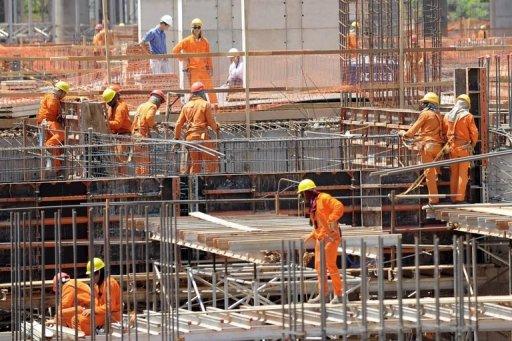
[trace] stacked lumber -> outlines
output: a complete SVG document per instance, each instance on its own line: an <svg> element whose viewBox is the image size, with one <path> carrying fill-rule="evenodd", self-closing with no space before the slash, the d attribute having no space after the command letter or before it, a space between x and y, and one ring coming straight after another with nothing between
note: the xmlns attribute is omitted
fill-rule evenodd
<svg viewBox="0 0 512 341"><path fill-rule="evenodd" d="M4 81L0 82L0 90L3 91L36 91L39 85L37 81L35 80L6 80L8 81Z"/></svg>
<svg viewBox="0 0 512 341"><path fill-rule="evenodd" d="M4 99L0 101L0 119L22 118L31 117L35 116L39 107L39 99Z"/></svg>

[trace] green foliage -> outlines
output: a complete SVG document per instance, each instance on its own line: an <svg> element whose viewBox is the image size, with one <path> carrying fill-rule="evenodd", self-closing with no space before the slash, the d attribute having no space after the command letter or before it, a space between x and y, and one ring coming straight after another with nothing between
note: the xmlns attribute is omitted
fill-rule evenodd
<svg viewBox="0 0 512 341"><path fill-rule="evenodd" d="M489 19L489 0L448 0L449 14L449 18L453 20L464 18L485 19Z"/></svg>

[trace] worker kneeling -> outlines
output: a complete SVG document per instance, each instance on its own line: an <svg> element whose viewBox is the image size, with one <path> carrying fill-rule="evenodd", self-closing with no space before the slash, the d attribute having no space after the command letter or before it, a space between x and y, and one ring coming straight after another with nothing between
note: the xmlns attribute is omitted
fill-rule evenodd
<svg viewBox="0 0 512 341"><path fill-rule="evenodd" d="M191 91L192 95L188 103L183 107L176 123L175 132L175 139L180 140L183 127L186 124L188 128L185 130L186 141L193 142L201 142L199 146L205 147L211 149L215 149L215 144L209 140L208 131L208 127L215 131L218 135L220 131L220 127L213 115L211 105L206 99L203 83L197 82L191 85ZM201 173L203 160L206 163L205 168L205 173L211 173L218 172L218 163L217 156L199 150L192 145L189 149L190 166L189 173L193 174Z"/></svg>
<svg viewBox="0 0 512 341"><path fill-rule="evenodd" d="M315 183L309 179L304 179L299 183L298 190L298 194L304 193L306 205L308 204L310 220L314 228L312 232L305 237L305 243L311 239L315 239L315 267L318 277L318 285L319 295L309 300L308 303L320 303L323 294L325 298L329 293L329 288L327 282L327 271L331 280L335 297L331 301L332 304L340 303L343 292L343 285L337 265L338 248L341 238L341 232L338 225L338 221L342 216L344 212L344 207L342 203L328 194L317 191ZM326 270L322 285L321 254L321 245L322 240L325 253L325 262ZM323 286L323 293L321 291Z"/></svg>
<svg viewBox="0 0 512 341"><path fill-rule="evenodd" d="M91 296L91 292L89 287L86 283L78 281L75 279L72 280L69 275L63 272L60 272L55 275L53 279L53 292L60 297L59 304L56 308L56 314L54 319L50 319L46 321L46 325L58 324L68 327L74 327L73 320L77 318L77 316L82 314L84 310L90 307Z"/></svg>
<svg viewBox="0 0 512 341"><path fill-rule="evenodd" d="M465 94L458 96L455 107L444 117L444 122L445 132L447 137L449 150L449 155L451 159L463 157L472 155L475 146L478 140L478 130L475 124L473 115L469 112L470 104L470 99L468 95ZM459 203L465 201L470 164L470 162L462 162L450 165L450 191L452 195L451 199L453 203Z"/></svg>
<svg viewBox="0 0 512 341"><path fill-rule="evenodd" d="M93 273L94 284L94 325L98 328L104 328L107 321L107 313L111 323L121 321L121 289L119 283L111 276L105 278L105 263L99 258L93 258L93 266L89 260L86 267L87 269L86 275ZM78 316L77 322L80 329L87 335L91 335L92 331L92 313L91 309L84 309L81 315Z"/></svg>
<svg viewBox="0 0 512 341"><path fill-rule="evenodd" d="M420 101L423 105L422 110L417 120L409 130L405 131L400 131L400 135L406 138L413 138L418 135L419 149L419 154L422 163L427 163L435 161L441 157L443 153L441 152L445 141L443 129L443 119L438 109L440 102L439 97L434 93L428 91ZM439 204L437 181L438 172L436 168L427 168L424 172L429 195L429 204Z"/></svg>

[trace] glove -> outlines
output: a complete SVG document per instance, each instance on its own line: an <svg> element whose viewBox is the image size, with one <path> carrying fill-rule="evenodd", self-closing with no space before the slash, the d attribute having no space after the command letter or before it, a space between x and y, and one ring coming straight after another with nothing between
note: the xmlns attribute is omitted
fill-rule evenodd
<svg viewBox="0 0 512 341"><path fill-rule="evenodd" d="M314 257L314 253L313 252L309 252L305 251L303 255L303 266L307 266L311 261Z"/></svg>
<svg viewBox="0 0 512 341"><path fill-rule="evenodd" d="M399 132L398 130L398 135L402 137L406 134L406 131L404 130L400 130Z"/></svg>
<svg viewBox="0 0 512 341"><path fill-rule="evenodd" d="M334 232L335 231L337 231L338 227L338 222L336 221L332 221L334 222L330 222L329 225L330 230Z"/></svg>

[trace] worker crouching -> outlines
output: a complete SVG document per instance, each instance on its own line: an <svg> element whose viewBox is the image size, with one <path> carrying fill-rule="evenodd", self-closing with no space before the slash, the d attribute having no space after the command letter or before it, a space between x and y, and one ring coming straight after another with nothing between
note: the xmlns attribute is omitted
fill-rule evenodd
<svg viewBox="0 0 512 341"><path fill-rule="evenodd" d="M104 328L108 320L111 323L121 321L121 312L122 308L121 293L121 289L119 283L111 276L105 277L105 263L99 258L93 258L93 266L90 261L86 265L87 270L86 274L90 276L93 272L94 288L94 325L98 328ZM84 309L81 315L79 315L77 321L80 329L87 335L92 335L92 309Z"/></svg>
<svg viewBox="0 0 512 341"><path fill-rule="evenodd" d="M144 138L149 138L151 130L155 125L155 116L158 109L165 101L165 94L160 90L153 90L150 95L148 101L140 105L137 109L131 129L132 135L136 140L133 154L133 159L135 163L135 175L149 175L150 171L150 158L148 145L140 145Z"/></svg>
<svg viewBox="0 0 512 341"><path fill-rule="evenodd" d="M310 220L314 228L312 232L305 236L305 243L311 239L315 241L315 267L318 277L318 286L319 294L315 297L309 300L308 303L319 303L322 298L322 294L325 298L329 293L329 287L327 281L327 272L331 278L334 296L330 303L340 303L343 292L343 285L337 265L338 248L341 238L341 231L338 225L338 221L342 216L344 212L344 207L342 203L327 193L321 193L316 190L316 185L311 179L304 179L299 184L297 194L304 194L306 204L309 208L309 212ZM321 266L321 253L322 241L325 253L325 266L327 268L322 271ZM325 274L322 285L322 272Z"/></svg>
<svg viewBox="0 0 512 341"><path fill-rule="evenodd" d="M419 117L410 129L406 131L400 131L399 134L405 138L412 138L416 137L419 147L419 154L422 163L427 163L438 160L443 155L442 151L445 140L443 129L443 119L438 109L440 104L439 97L434 93L430 92L425 94L420 101L423 107ZM439 204L438 189L438 170L435 168L427 168L424 172L429 195L429 204Z"/></svg>
<svg viewBox="0 0 512 341"><path fill-rule="evenodd" d="M215 149L215 144L209 139L208 132L209 127L219 135L220 127L214 118L211 105L206 99L204 91L204 85L200 82L196 82L191 87L191 97L188 103L184 105L177 120L175 130L175 139L180 141L182 130L186 123L185 139L189 142L200 142L200 146L208 148L212 150ZM205 163L205 173L212 173L218 172L219 165L216 155L201 151L193 146L189 146L189 153L190 164L189 173L192 174L201 173L203 162Z"/></svg>
<svg viewBox="0 0 512 341"><path fill-rule="evenodd" d="M468 95L464 94L458 97L454 107L444 118L444 127L448 143L449 151L449 155L451 159L463 157L472 155L475 146L478 140L478 130L475 124L473 115L469 112L470 104L470 99ZM451 199L453 203L457 203L464 202L466 197L466 189L468 181L470 162L462 162L450 165L450 191L452 195Z"/></svg>
<svg viewBox="0 0 512 341"><path fill-rule="evenodd" d="M52 155L52 162L53 168L60 176L62 163L60 158L62 154L62 150L59 148L63 143L65 138L64 129L62 124L61 111L61 101L69 91L70 85L62 81L58 81L52 91L44 95L41 101L36 120L37 124L47 127L44 144L45 147L49 147Z"/></svg>
<svg viewBox="0 0 512 341"><path fill-rule="evenodd" d="M63 272L60 272L55 275L53 279L53 291L59 298L59 303L56 309L56 314L54 319L50 319L46 321L46 325L52 325L56 324L68 327L73 327L77 325L73 322L78 316L82 314L84 310L90 308L91 294L90 287L85 283L78 281L75 279L72 280L69 275Z"/></svg>

